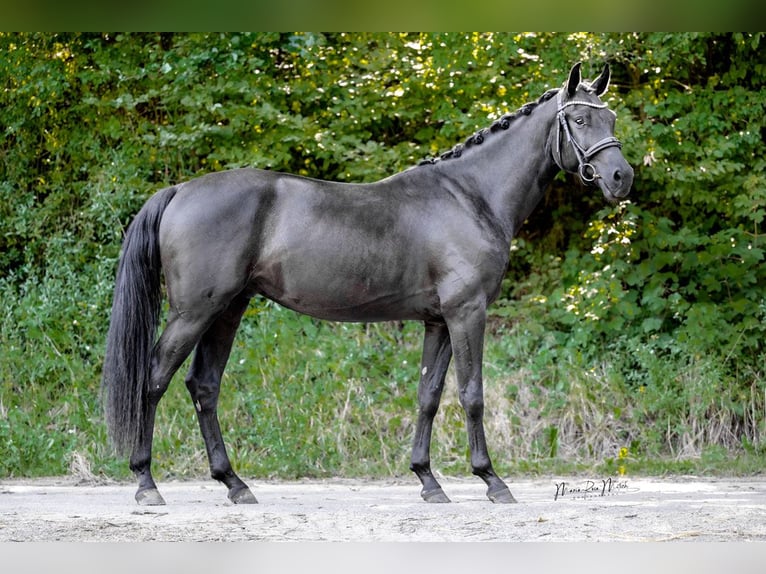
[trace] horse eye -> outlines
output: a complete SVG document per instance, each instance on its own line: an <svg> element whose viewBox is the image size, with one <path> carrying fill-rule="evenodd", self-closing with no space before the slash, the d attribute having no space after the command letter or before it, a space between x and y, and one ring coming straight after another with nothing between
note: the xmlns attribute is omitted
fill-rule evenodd
<svg viewBox="0 0 766 574"><path fill-rule="evenodd" d="M581 126L585 124L585 121L583 117L581 116L579 116L575 118L575 122L576 124Z"/></svg>

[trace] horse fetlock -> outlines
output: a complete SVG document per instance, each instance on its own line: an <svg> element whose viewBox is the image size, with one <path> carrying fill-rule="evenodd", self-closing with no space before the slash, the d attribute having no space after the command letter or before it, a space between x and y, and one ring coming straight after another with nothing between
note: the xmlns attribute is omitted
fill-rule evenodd
<svg viewBox="0 0 766 574"><path fill-rule="evenodd" d="M211 467L211 478L223 483L230 489L237 488L241 488L244 484L236 475L230 465L228 465L224 468L217 468Z"/></svg>
<svg viewBox="0 0 766 574"><path fill-rule="evenodd" d="M486 454L473 453L471 462L472 474L479 477L490 487L498 483L503 484L501 479L499 479L493 469L491 461Z"/></svg>
<svg viewBox="0 0 766 574"><path fill-rule="evenodd" d="M416 462L417 461L412 461L409 467L412 472L413 472L423 481L435 480L432 473L429 458L424 461Z"/></svg>

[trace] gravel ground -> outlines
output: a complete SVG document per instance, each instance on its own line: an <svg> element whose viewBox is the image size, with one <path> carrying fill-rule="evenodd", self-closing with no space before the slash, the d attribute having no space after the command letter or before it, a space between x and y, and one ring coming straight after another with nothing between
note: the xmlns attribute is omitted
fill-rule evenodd
<svg viewBox="0 0 766 574"><path fill-rule="evenodd" d="M233 505L227 500L225 488L211 480L158 483L168 505L157 507L139 507L133 500L135 484L77 484L72 478L0 481L0 541L134 542L139 541L415 541L508 541L517 542L550 541L584 542L591 541L766 541L766 479L628 478L612 484L606 491L602 479L567 478L508 480L519 505L494 505L485 498L483 484L477 479L444 478L441 483L453 503L432 505L421 501L417 481L330 480L285 482L249 481L259 505Z"/></svg>

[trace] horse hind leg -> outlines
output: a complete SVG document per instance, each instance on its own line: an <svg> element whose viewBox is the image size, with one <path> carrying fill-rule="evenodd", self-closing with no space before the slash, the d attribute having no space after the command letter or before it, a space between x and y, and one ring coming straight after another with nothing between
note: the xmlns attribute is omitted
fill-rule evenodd
<svg viewBox="0 0 766 574"><path fill-rule="evenodd" d="M196 411L201 432L206 446L212 477L226 485L228 489L228 498L236 504L257 503L256 499L248 487L237 475L232 468L224 443L217 414L217 407L222 375L229 356L235 335L241 319L248 305L249 298L241 296L234 299L225 312L217 318L203 335L197 347L191 367L186 379L186 384Z"/></svg>
<svg viewBox="0 0 766 574"><path fill-rule="evenodd" d="M440 402L447 370L451 357L451 348L449 335L446 325L436 325L426 324L421 365L421 374L418 392L419 409L417 421L410 468L419 478L423 487L421 493L422 498L428 503L446 503L450 501L431 471L430 458L430 446L433 422Z"/></svg>
<svg viewBox="0 0 766 574"><path fill-rule="evenodd" d="M151 473L152 445L156 411L159 402L166 391L173 376L194 347L205 327L199 322L190 321L180 315L171 313L167 325L155 347L152 356L152 367L149 386L147 390L141 430L136 444L133 449L130 459L130 467L136 476L139 484L135 497L137 502L142 505L164 505L165 501L160 494Z"/></svg>

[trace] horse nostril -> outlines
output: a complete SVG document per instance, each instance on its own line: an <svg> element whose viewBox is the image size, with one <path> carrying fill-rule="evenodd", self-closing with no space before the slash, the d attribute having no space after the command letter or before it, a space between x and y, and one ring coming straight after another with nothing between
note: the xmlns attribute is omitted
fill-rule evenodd
<svg viewBox="0 0 766 574"><path fill-rule="evenodd" d="M621 182L623 178L622 173L620 170L616 170L613 175L613 178L615 182Z"/></svg>

